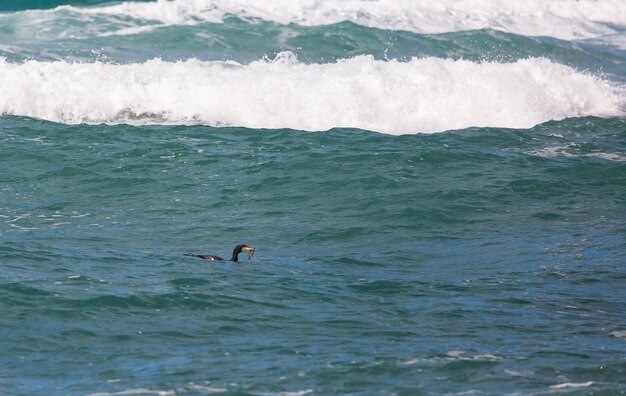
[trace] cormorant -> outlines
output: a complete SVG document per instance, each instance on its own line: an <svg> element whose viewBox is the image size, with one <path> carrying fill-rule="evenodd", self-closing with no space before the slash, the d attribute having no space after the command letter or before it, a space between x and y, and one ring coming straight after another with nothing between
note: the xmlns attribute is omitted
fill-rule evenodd
<svg viewBox="0 0 626 396"><path fill-rule="evenodd" d="M232 258L229 260L232 261L237 262L239 253L243 251L248 251L249 259L254 255L255 249L251 247L244 244L240 244L235 247L233 251ZM184 256L190 256L197 257L208 260L226 260L223 258L218 256L212 255L206 255L189 253L185 253Z"/></svg>

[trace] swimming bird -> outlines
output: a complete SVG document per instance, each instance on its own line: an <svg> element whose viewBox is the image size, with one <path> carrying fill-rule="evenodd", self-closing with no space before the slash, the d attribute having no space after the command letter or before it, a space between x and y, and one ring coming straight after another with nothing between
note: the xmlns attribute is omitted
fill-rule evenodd
<svg viewBox="0 0 626 396"><path fill-rule="evenodd" d="M248 251L249 259L254 255L255 250L254 248L244 244L240 244L235 247L233 251L232 257L229 261L237 262L239 253L243 251ZM197 257L208 260L218 260L222 261L226 259L218 256L212 255L195 254L191 253L186 253L183 255L188 256Z"/></svg>

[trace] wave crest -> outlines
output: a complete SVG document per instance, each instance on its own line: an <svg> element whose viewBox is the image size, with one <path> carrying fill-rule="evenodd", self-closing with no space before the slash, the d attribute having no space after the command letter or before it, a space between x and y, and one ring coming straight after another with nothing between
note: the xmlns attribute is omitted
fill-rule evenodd
<svg viewBox="0 0 626 396"><path fill-rule="evenodd" d="M29 116L64 123L119 123L142 124L152 123L199 124L256 128L289 128L305 130L325 130L336 127L352 127L394 134L441 131L471 127L496 127L527 128L546 121L581 116L614 116L624 114L626 100L623 87L617 87L600 78L542 58L525 59L513 63L475 62L434 58L415 58L405 62L376 60L371 56L361 56L342 60L329 64L307 64L299 62L292 53L283 52L273 60L259 60L246 65L235 62L205 62L194 59L176 62L167 62L157 59L135 64L78 63L29 61L17 65L0 59L0 114Z"/></svg>
<svg viewBox="0 0 626 396"><path fill-rule="evenodd" d="M36 11L37 19L47 22L52 14L62 18L69 13L72 17L81 16L93 22L94 16L102 16L106 25L112 23L111 18L118 19L119 28L106 34L130 34L159 26L192 25L204 22L220 23L227 14L245 18L257 18L283 24L295 23L306 26L327 25L349 20L360 25L392 30L403 30L418 33L439 33L483 29L487 28L531 36L550 36L566 40L597 37L617 33L626 25L626 3L620 0L584 0L572 1L550 0L529 0L522 2L512 2L508 0L452 0L438 2L407 0L351 0L347 1L335 0L321 2L316 0L276 0L269 2L260 2L253 0L159 0L155 2L127 2L102 7L84 8L65 6L46 11ZM136 23L129 26L129 18L135 19Z"/></svg>

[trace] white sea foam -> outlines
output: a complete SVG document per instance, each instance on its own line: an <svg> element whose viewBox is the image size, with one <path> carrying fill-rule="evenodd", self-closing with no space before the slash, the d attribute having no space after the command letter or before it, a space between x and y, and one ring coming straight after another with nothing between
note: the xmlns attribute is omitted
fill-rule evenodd
<svg viewBox="0 0 626 396"><path fill-rule="evenodd" d="M527 151L526 154L549 158L552 157L565 157L574 158L578 157L597 158L607 161L622 162L626 162L626 156L616 152L615 153L597 152L588 152L582 153L578 150L575 143L571 143L563 146L553 146L535 150Z"/></svg>
<svg viewBox="0 0 626 396"><path fill-rule="evenodd" d="M551 389L562 389L579 388L588 387L593 385L593 381L587 381L589 382L579 383L564 383L550 386Z"/></svg>
<svg viewBox="0 0 626 396"><path fill-rule="evenodd" d="M626 331L614 331L610 333L612 336L620 338L626 338Z"/></svg>
<svg viewBox="0 0 626 396"><path fill-rule="evenodd" d="M282 53L274 60L261 60L245 65L234 62L205 62L197 60L170 62L155 60L134 64L79 63L30 61L22 63L11 63L0 58L0 114L29 116L64 123L203 124L215 126L242 126L252 128L289 128L305 130L325 130L335 127L353 127L393 134L442 131L473 126L527 128L546 121L587 115L604 116L622 115L626 106L625 89L600 78L542 58L532 58L511 63L475 62L434 58L413 59L409 61L381 61L369 56L361 56L326 64L306 64L298 62L292 53Z"/></svg>
<svg viewBox="0 0 626 396"><path fill-rule="evenodd" d="M93 393L88 396L120 396L143 395L169 396L176 395L176 391L168 391L158 390L139 388L135 388L116 392L103 392Z"/></svg>
<svg viewBox="0 0 626 396"><path fill-rule="evenodd" d="M471 355L464 351L450 351L446 353L447 359L458 360L484 361L495 361L502 360L502 358L492 354L487 354Z"/></svg>
<svg viewBox="0 0 626 396"><path fill-rule="evenodd" d="M192 392L195 394L205 394L222 393L227 391L227 389L214 387L207 385L201 385L190 383L188 385L175 389L169 390L157 389L135 388L120 391L110 392L100 392L89 394L89 396L125 396L144 395L167 396L182 394L186 394ZM106 382L119 382L118 378L113 380L109 380Z"/></svg>
<svg viewBox="0 0 626 396"><path fill-rule="evenodd" d="M204 22L221 22L229 14L245 18L258 18L283 24L294 23L307 26L332 24L343 21L350 21L363 26L394 30L404 30L419 33L438 33L490 28L513 33L531 36L550 36L566 40L599 37L619 32L619 27L626 27L626 2L622 0L531 0L520 1L500 0L447 0L441 1L419 0L277 0L261 2L256 0L159 0L155 2L127 2L103 7L83 8L65 6L49 11L35 11L40 16L62 13L87 16L102 15L123 20L126 25L129 17L137 21L150 21L157 24L153 26L192 25ZM120 34L131 34L136 31L128 26L124 26L114 31Z"/></svg>
<svg viewBox="0 0 626 396"><path fill-rule="evenodd" d="M260 393L261 396L304 396L313 393L313 389L307 389L305 390L288 392L290 391L282 392L274 392Z"/></svg>

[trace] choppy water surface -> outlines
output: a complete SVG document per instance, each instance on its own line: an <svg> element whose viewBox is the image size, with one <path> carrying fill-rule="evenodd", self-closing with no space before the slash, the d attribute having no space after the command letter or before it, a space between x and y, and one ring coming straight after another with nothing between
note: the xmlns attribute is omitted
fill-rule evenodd
<svg viewBox="0 0 626 396"><path fill-rule="evenodd" d="M0 14L0 317L0 394L22 395L232 394L236 395L399 394L622 394L626 392L625 239L626 154L624 17L622 2L533 2L515 6L495 0L480 2L473 19L465 18L470 2L443 2L439 8L416 2L279 2L274 5L196 0L123 3L77 2L57 9L58 2L5 6ZM229 255L237 242L256 247L252 261L216 263L183 256L187 252Z"/></svg>

